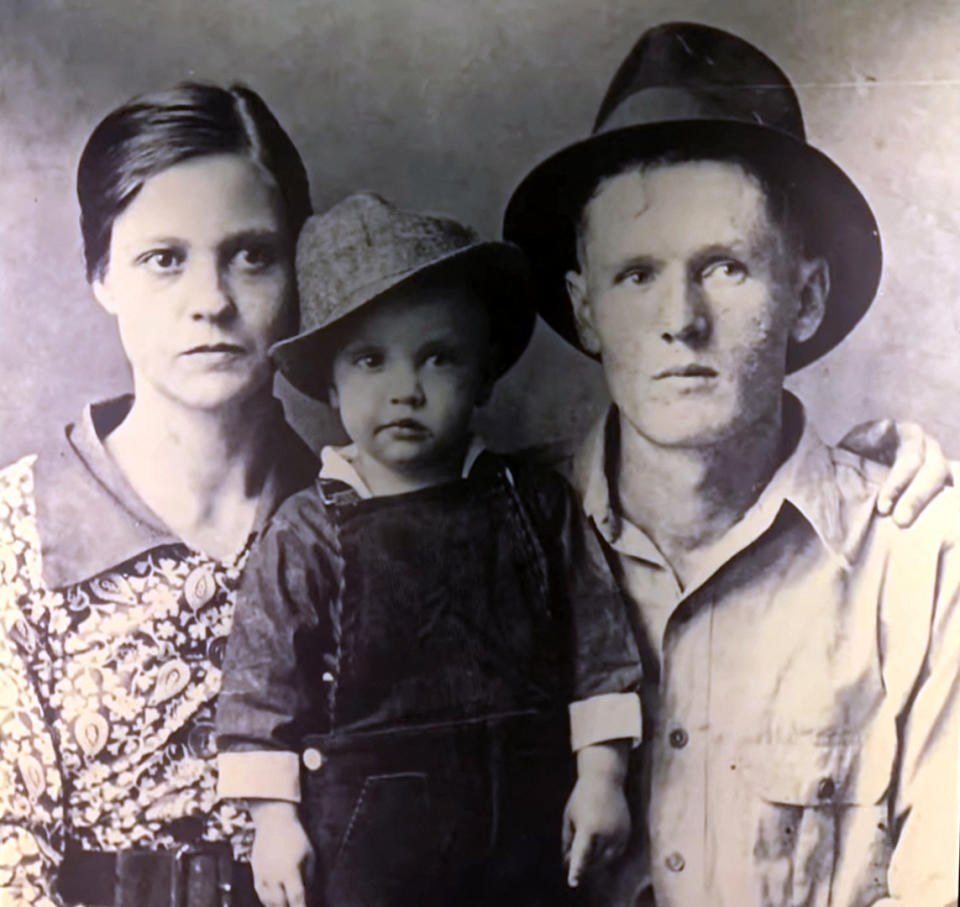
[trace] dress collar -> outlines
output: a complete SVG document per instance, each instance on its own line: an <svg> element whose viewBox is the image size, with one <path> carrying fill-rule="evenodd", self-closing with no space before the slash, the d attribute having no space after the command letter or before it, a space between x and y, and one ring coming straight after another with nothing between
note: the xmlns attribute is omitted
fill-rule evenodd
<svg viewBox="0 0 960 907"><path fill-rule="evenodd" d="M38 456L34 470L36 511L41 544L43 580L49 588L59 588L81 582L158 546L183 543L141 499L105 450L103 439L127 416L134 398L127 395L87 406L78 422L67 426L49 449ZM265 483L258 507L256 525L258 529L286 496L310 483L316 473L316 458L284 422L277 439L277 455Z"/></svg>
<svg viewBox="0 0 960 907"><path fill-rule="evenodd" d="M325 446L321 452L321 461L320 478L334 479L349 485L363 500L374 496L356 469L357 445L352 443L344 446ZM470 440L461 471L461 478L466 478L470 473L477 458L488 448L479 436L473 435Z"/></svg>

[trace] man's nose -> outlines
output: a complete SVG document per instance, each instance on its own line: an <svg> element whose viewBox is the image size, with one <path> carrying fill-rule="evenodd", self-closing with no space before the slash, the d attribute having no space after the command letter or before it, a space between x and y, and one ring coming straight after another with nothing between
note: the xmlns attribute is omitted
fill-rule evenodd
<svg viewBox="0 0 960 907"><path fill-rule="evenodd" d="M675 273L668 274L666 287L661 302L660 320L661 324L661 339L668 343L682 343L693 346L703 344L710 336L710 320L701 289L695 280L678 268Z"/></svg>
<svg viewBox="0 0 960 907"><path fill-rule="evenodd" d="M425 395L418 370L412 365L404 363L399 363L392 369L391 380L391 403L419 407L425 403Z"/></svg>
<svg viewBox="0 0 960 907"><path fill-rule="evenodd" d="M205 261L197 259L191 263L190 278L187 286L189 311L191 319L200 320L221 321L236 311L234 295L227 275L216 261Z"/></svg>

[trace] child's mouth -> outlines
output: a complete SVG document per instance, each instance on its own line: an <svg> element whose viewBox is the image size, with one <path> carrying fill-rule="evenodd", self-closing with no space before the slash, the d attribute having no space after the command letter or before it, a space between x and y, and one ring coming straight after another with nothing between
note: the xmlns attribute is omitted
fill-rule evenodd
<svg viewBox="0 0 960 907"><path fill-rule="evenodd" d="M416 420L412 419L398 419L385 424L379 427L376 431L390 431L395 434L401 436L421 436L428 433L428 428Z"/></svg>

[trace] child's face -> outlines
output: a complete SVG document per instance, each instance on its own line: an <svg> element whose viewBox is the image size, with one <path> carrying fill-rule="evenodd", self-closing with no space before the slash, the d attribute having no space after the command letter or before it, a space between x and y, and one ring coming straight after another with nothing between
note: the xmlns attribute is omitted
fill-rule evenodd
<svg viewBox="0 0 960 907"><path fill-rule="evenodd" d="M358 314L333 360L333 381L329 400L339 411L345 430L358 448L361 471L364 458L372 458L379 467L401 476L433 479L452 478L459 474L473 408L487 398L492 384L492 354L489 319L482 305L455 288L419 288L414 296L395 296Z"/></svg>

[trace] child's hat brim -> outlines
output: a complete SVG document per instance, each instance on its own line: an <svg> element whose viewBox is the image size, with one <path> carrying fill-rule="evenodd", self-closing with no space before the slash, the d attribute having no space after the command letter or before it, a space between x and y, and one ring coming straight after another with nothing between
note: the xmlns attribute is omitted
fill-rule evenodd
<svg viewBox="0 0 960 907"><path fill-rule="evenodd" d="M308 219L297 248L297 275L301 309L301 330L297 335L274 344L269 353L289 383L315 399L326 400L337 332L330 329L356 312L395 293L450 277L468 284L487 307L493 340L498 352L495 374L498 378L516 362L530 341L536 316L529 267L525 254L513 243L479 240L473 232L451 220L398 211L380 198L366 193L351 197L321 217Z"/></svg>

